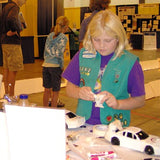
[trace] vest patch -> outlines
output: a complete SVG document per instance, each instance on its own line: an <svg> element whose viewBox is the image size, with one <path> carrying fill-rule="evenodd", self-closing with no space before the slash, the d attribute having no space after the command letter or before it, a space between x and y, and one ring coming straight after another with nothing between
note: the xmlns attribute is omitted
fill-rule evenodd
<svg viewBox="0 0 160 160"><path fill-rule="evenodd" d="M82 57L85 58L95 58L96 56L96 54L94 54L86 50L83 52L83 53Z"/></svg>
<svg viewBox="0 0 160 160"><path fill-rule="evenodd" d="M81 66L83 67L80 67L80 73L84 75L89 76L91 71L91 68L85 67Z"/></svg>

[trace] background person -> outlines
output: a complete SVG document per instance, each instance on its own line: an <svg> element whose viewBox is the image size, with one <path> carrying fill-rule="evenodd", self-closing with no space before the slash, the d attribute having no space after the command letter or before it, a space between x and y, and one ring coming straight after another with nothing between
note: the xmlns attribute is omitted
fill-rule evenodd
<svg viewBox="0 0 160 160"><path fill-rule="evenodd" d="M5 94L6 94L12 97L14 94L15 82L17 71L23 70L23 58L21 46L21 41L20 32L22 29L21 22L19 16L19 11L21 6L26 3L26 0L11 0L13 1L7 3L3 9L2 14L2 22L1 26L2 30L2 35L1 39L3 58L3 78L4 82Z"/></svg>
<svg viewBox="0 0 160 160"><path fill-rule="evenodd" d="M128 126L130 123L130 110L136 108L140 107L144 105L145 96L144 83L144 77L142 69L138 61L138 57L137 57L126 50L128 43L126 33L118 16L108 10L98 12L95 16L94 16L89 25L83 43L84 48L83 48L75 55L70 63L64 72L62 76L68 80L66 91L69 97L78 98L78 104L76 113L81 116L85 117L86 123L95 125L96 124L108 124L116 119L120 119L124 126ZM104 95L101 101L102 105L103 103L104 108L100 108L95 106L95 95L98 94Z"/></svg>
<svg viewBox="0 0 160 160"><path fill-rule="evenodd" d="M79 48L80 50L83 46L83 41L87 28L88 25L94 15L98 12L102 10L104 10L108 8L111 1L112 0L90 0L90 2L89 7L92 12L90 16L85 19L84 18L81 24L79 36L79 40L80 44L79 43Z"/></svg>
<svg viewBox="0 0 160 160"><path fill-rule="evenodd" d="M44 63L42 64L43 68L43 88L44 86L43 104L44 106L48 106L50 97L51 97L51 107L52 107L56 108L59 95L60 88L61 82L61 74L63 70L64 66L64 53L66 46L67 42L67 38L64 33L67 31L69 23L69 21L66 16L61 16L57 18L56 22L56 26L51 29L51 33L48 36L46 40L44 52Z"/></svg>

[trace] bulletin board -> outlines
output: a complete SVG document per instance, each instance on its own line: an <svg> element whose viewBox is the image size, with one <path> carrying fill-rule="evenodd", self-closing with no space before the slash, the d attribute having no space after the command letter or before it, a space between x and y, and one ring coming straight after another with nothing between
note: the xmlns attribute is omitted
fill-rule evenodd
<svg viewBox="0 0 160 160"><path fill-rule="evenodd" d="M119 6L118 9L118 15L121 20L122 21L124 17L124 15L134 15L136 12L136 6Z"/></svg>
<svg viewBox="0 0 160 160"><path fill-rule="evenodd" d="M122 23L126 31L129 32L156 32L160 31L160 15L149 15L141 14L143 15L138 14L134 14L136 15L124 15L124 17Z"/></svg>

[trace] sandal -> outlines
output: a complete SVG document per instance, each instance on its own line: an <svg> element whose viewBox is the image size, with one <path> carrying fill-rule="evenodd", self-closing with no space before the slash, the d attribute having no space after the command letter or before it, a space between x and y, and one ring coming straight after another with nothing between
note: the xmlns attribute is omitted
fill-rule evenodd
<svg viewBox="0 0 160 160"><path fill-rule="evenodd" d="M66 104L62 103L58 98L57 107L64 107L65 105ZM49 100L48 105L50 108L51 106L51 100Z"/></svg>
<svg viewBox="0 0 160 160"><path fill-rule="evenodd" d="M57 106L58 107L64 107L66 105L58 99Z"/></svg>

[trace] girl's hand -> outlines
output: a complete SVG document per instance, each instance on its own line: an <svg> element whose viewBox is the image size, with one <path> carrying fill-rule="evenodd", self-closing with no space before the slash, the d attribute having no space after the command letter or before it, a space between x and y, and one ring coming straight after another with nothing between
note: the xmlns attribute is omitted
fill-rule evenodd
<svg viewBox="0 0 160 160"><path fill-rule="evenodd" d="M115 97L115 96L110 93L111 92L104 91L99 94L101 94L105 95L101 101L102 104L105 102L108 106L114 109L119 109L119 105L118 101Z"/></svg>
<svg viewBox="0 0 160 160"><path fill-rule="evenodd" d="M94 95L90 87L88 87L84 86L84 87L79 88L79 98L85 100L90 101L94 101Z"/></svg>

